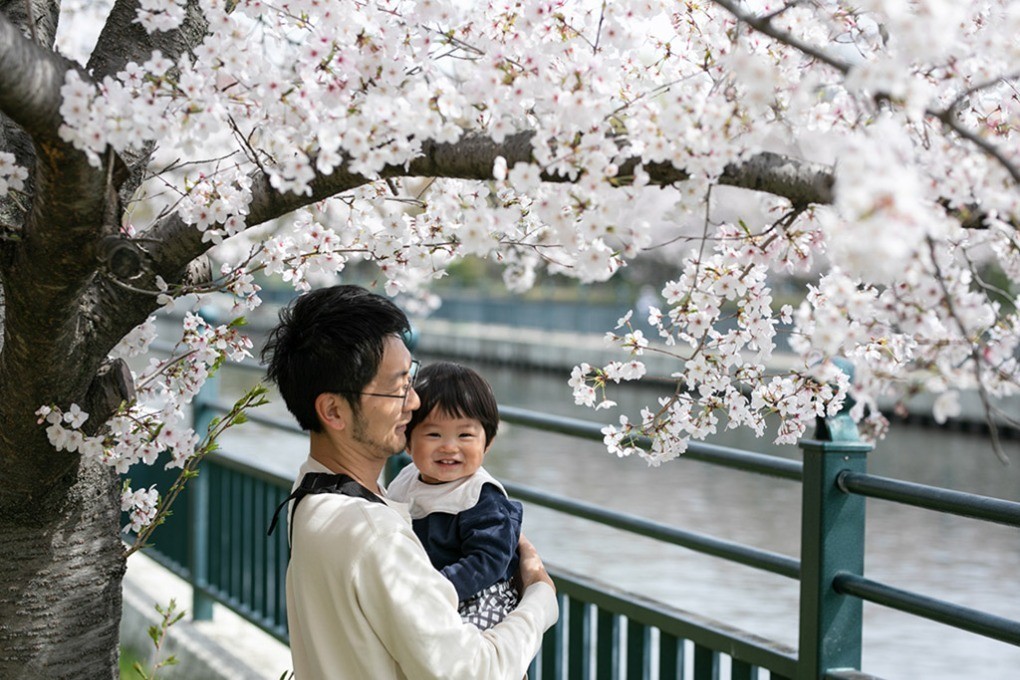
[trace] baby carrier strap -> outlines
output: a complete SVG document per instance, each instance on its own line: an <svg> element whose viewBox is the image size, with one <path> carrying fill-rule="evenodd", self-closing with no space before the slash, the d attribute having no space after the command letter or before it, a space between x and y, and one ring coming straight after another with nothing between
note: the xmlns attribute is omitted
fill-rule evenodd
<svg viewBox="0 0 1020 680"><path fill-rule="evenodd" d="M278 521L280 512L293 500L294 504L291 510L291 517L293 517L299 502L309 495L325 493L336 493L363 499L370 502L384 503L384 501L348 475L344 474L318 473L310 472L305 474L297 488L276 508L266 535L272 535ZM293 537L293 526L290 530L291 542Z"/></svg>

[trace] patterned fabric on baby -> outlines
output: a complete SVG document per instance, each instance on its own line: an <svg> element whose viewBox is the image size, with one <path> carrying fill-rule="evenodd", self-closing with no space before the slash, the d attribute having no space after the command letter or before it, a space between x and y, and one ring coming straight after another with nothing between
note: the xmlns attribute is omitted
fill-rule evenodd
<svg viewBox="0 0 1020 680"><path fill-rule="evenodd" d="M519 601L516 590L511 582L507 580L495 583L459 604L458 611L463 621L474 625L481 630L485 630L499 623L518 605Z"/></svg>

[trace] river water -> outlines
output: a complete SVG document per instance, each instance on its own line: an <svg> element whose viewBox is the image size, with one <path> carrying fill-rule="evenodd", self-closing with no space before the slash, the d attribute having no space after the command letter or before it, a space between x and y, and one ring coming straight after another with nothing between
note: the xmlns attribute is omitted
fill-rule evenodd
<svg viewBox="0 0 1020 680"><path fill-rule="evenodd" d="M521 426L504 425L486 461L486 468L497 477L706 534L795 557L799 557L800 493L797 484L682 459L652 469L639 459L619 459L607 453L600 444L532 431ZM548 563L591 575L617 586L710 617L791 646L797 647L798 591L797 582L532 506L525 506L525 530ZM1013 619L1020 619L1020 530L868 499L865 573L869 578ZM1020 648L865 603L863 670L888 680L1003 680L1020 678ZM1005 442L1012 465L1001 464L983 435L894 425L891 435L869 456L869 473L1020 502L1020 443ZM489 365L476 365L492 384L501 403L548 413L609 422L615 417L573 406L565 375ZM265 429L250 423L224 437L224 449L291 476L308 450L302 437L274 432L269 446ZM744 431L729 431L711 442L799 459L799 448L775 446ZM642 404L655 402L655 387L620 393L621 408L634 415ZM224 396L235 395L252 376L228 372L223 378ZM264 415L289 417L278 400L264 408Z"/></svg>

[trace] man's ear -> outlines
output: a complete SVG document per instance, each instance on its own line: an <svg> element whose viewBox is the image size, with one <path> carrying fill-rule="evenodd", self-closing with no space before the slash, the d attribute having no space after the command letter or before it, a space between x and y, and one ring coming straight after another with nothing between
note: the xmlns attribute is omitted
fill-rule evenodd
<svg viewBox="0 0 1020 680"><path fill-rule="evenodd" d="M342 397L335 393L324 392L317 396L314 403L316 414L324 429L337 431L345 429L351 416L351 408L348 402Z"/></svg>

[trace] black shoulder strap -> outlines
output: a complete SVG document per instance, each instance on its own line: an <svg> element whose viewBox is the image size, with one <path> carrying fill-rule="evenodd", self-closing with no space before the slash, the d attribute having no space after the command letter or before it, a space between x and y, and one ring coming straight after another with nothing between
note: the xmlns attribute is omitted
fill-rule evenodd
<svg viewBox="0 0 1020 680"><path fill-rule="evenodd" d="M275 529L281 512L291 500L295 501L291 513L292 519L300 501L309 495L325 493L336 493L363 499L370 502L385 503L382 499L346 474L316 473L306 473L297 488L279 505L275 511L266 535L271 535ZM293 530L291 526L290 534L292 540Z"/></svg>

